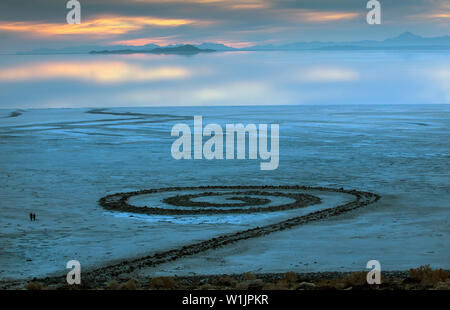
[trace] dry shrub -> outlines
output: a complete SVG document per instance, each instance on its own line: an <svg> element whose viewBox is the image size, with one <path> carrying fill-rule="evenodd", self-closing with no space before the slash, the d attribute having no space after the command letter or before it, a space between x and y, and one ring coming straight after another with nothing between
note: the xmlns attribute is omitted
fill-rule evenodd
<svg viewBox="0 0 450 310"><path fill-rule="evenodd" d="M42 290L43 288L41 284L39 282L35 281L32 281L27 283L26 288L28 290Z"/></svg>
<svg viewBox="0 0 450 310"><path fill-rule="evenodd" d="M137 283L134 279L130 279L126 282L121 284L119 288L121 290L137 290L139 287Z"/></svg>
<svg viewBox="0 0 450 310"><path fill-rule="evenodd" d="M256 276L249 272L246 272L244 275L244 279L247 280L255 280L256 278Z"/></svg>
<svg viewBox="0 0 450 310"><path fill-rule="evenodd" d="M315 286L324 287L329 286L331 285L331 281L329 280L321 280L315 283L317 285Z"/></svg>
<svg viewBox="0 0 450 310"><path fill-rule="evenodd" d="M217 278L216 284L221 286L232 287L232 288L236 287L237 283L237 280L230 276L226 275L225 276L221 276L218 280Z"/></svg>
<svg viewBox="0 0 450 310"><path fill-rule="evenodd" d="M263 286L262 290L285 290L288 288L284 287L281 287L274 283L267 283Z"/></svg>
<svg viewBox="0 0 450 310"><path fill-rule="evenodd" d="M426 266L421 266L417 268L414 268L410 269L409 276L410 278L416 280L414 281L420 282L421 285L427 286L431 286L435 285L440 282L445 282L448 278L448 274L444 271L442 269L434 270L428 265L424 265Z"/></svg>
<svg viewBox="0 0 450 310"><path fill-rule="evenodd" d="M106 287L107 290L120 290L120 284L115 280L113 280L109 282Z"/></svg>
<svg viewBox="0 0 450 310"><path fill-rule="evenodd" d="M349 275L342 278L341 278L339 282L344 284L347 287L352 286L363 286L368 285L367 280L367 272L365 271L358 271L360 272L355 272Z"/></svg>
<svg viewBox="0 0 450 310"><path fill-rule="evenodd" d="M212 285L208 283L207 283L202 285L197 289L204 290L214 290L217 288Z"/></svg>
<svg viewBox="0 0 450 310"><path fill-rule="evenodd" d="M292 284L297 282L297 275L293 272L288 272L284 275L284 280L285 278L288 283Z"/></svg>
<svg viewBox="0 0 450 310"><path fill-rule="evenodd" d="M297 279L297 275L293 272L288 272L286 273L285 273L284 277L278 281L277 282L275 286L276 286L276 289L284 289L282 290L291 289L297 289L299 285L298 286Z"/></svg>
<svg viewBox="0 0 450 310"><path fill-rule="evenodd" d="M157 277L152 279L150 287L153 289L158 289L167 290L176 288L177 284L174 279L170 277L166 277L162 276L163 277Z"/></svg>
<svg viewBox="0 0 450 310"><path fill-rule="evenodd" d="M245 280L239 283L237 283L236 288L238 290L261 290L264 286L264 281L260 279L255 279L251 280Z"/></svg>
<svg viewBox="0 0 450 310"><path fill-rule="evenodd" d="M367 282L367 271L359 271L343 277L329 280L323 280L316 283L317 286L323 289L339 289L337 290L345 289L351 287L359 287L368 285Z"/></svg>
<svg viewBox="0 0 450 310"><path fill-rule="evenodd" d="M285 290L290 289L290 284L287 280L287 279L284 278L279 280L276 283L276 285L277 289L281 290Z"/></svg>

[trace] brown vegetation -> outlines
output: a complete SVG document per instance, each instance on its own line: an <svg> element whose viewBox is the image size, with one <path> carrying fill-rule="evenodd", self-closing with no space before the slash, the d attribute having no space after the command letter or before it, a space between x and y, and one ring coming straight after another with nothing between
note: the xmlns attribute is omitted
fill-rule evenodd
<svg viewBox="0 0 450 310"><path fill-rule="evenodd" d="M392 272L386 271L382 273L381 284L377 285L369 285L366 279L368 271L361 271L350 273L332 273L298 274L290 271L284 274L257 274L249 273L233 275L178 277L157 277L139 282L131 278L125 282L119 282L113 279L103 286L101 284L91 285L85 282L83 286L70 286L66 284L58 286L49 285L44 282L39 282L35 279L26 284L26 290L71 289L95 289L118 290L136 290L140 289L161 290L176 290L180 289L193 290L308 290L421 290L425 289L440 290L450 290L450 280L448 276L448 271L440 269L433 270L429 265L411 269L407 272Z"/></svg>
<svg viewBox="0 0 450 310"><path fill-rule="evenodd" d="M169 290L178 288L177 287L177 284L173 278L169 277L156 277L151 280L150 288L153 289Z"/></svg>
<svg viewBox="0 0 450 310"><path fill-rule="evenodd" d="M410 269L409 274L409 278L414 282L419 282L422 286L427 287L432 287L441 282L445 283L448 279L448 273L441 269L434 270L428 265L418 267L414 269L414 268Z"/></svg>
<svg viewBox="0 0 450 310"><path fill-rule="evenodd" d="M42 290L43 288L43 287L39 282L35 281L32 281L27 283L26 288L28 290Z"/></svg>

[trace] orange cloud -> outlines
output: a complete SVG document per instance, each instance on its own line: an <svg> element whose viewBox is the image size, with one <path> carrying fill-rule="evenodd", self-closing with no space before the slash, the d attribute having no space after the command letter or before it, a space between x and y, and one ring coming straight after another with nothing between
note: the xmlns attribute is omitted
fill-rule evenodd
<svg viewBox="0 0 450 310"><path fill-rule="evenodd" d="M362 14L357 12L349 12L327 11L316 11L304 9L290 10L277 10L274 12L280 13L286 19L295 22L321 23L328 22L333 22L343 20L348 20L357 18Z"/></svg>
<svg viewBox="0 0 450 310"><path fill-rule="evenodd" d="M189 1L183 0L164 0L164 2L173 3L187 3L185 2L200 4L215 6L219 6L223 9L240 10L263 9L271 7L271 4L269 0L187 0ZM147 3L158 3L162 0L133 0L134 2Z"/></svg>
<svg viewBox="0 0 450 310"><path fill-rule="evenodd" d="M449 18L450 18L450 12L441 12L443 11L438 12L434 11L435 12L429 12L421 14L411 15L407 17L412 21L418 20L428 20L432 22L440 22L447 23Z"/></svg>
<svg viewBox="0 0 450 310"><path fill-rule="evenodd" d="M359 13L349 12L332 12L310 11L303 11L298 14L298 15L301 20L305 20L311 22L330 22L340 20L345 20L357 18L359 15Z"/></svg>
<svg viewBox="0 0 450 310"><path fill-rule="evenodd" d="M436 13L438 14L434 14L424 15L425 18L435 19L450 18L450 13Z"/></svg>
<svg viewBox="0 0 450 310"><path fill-rule="evenodd" d="M85 62L81 63L75 62L53 62L41 64L13 67L0 70L0 81L23 81L30 80L59 79L63 78L107 84L125 82L147 81L177 79L186 77L190 75L189 71L182 67L168 67L148 68L130 65L126 63L117 61L102 61L98 62Z"/></svg>
<svg viewBox="0 0 450 310"><path fill-rule="evenodd" d="M200 22L188 19L168 19L152 17L141 17L113 16L101 16L90 20L84 21L80 24L71 25L67 24L46 23L24 22L0 22L0 31L22 32L32 36L47 36L70 35L85 35L85 34L97 36L108 35L118 35L142 29L149 26L160 27L174 27L191 24Z"/></svg>
<svg viewBox="0 0 450 310"><path fill-rule="evenodd" d="M241 1L237 0L239 1L230 1L224 2L228 4L229 4L229 8L238 10L241 9L245 10L246 9L265 9L270 7L271 6L268 2L261 0L249 0Z"/></svg>

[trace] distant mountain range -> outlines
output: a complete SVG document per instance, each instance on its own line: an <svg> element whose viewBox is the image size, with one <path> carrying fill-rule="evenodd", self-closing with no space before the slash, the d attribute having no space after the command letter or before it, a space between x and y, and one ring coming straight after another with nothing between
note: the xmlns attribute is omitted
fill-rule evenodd
<svg viewBox="0 0 450 310"><path fill-rule="evenodd" d="M157 47L150 49L122 49L112 50L94 51L90 51L90 54L129 54L142 53L163 54L178 54L189 55L201 53L209 53L214 52L217 50L209 49L203 49L196 47L192 45L180 45L182 46L166 47Z"/></svg>
<svg viewBox="0 0 450 310"><path fill-rule="evenodd" d="M396 37L387 39L382 41L369 40L348 42L321 42L317 41L313 42L300 42L274 46L276 45L261 45L248 48L246 50L398 50L415 50L424 49L422 50L450 49L450 36L434 37L422 37L409 32L405 32Z"/></svg>
<svg viewBox="0 0 450 310"><path fill-rule="evenodd" d="M299 42L280 45L259 45L243 48L235 48L219 43L205 43L194 45L186 44L170 45L162 47L155 44L149 44L141 46L114 45L110 46L84 46L56 49L37 49L27 52L20 52L16 54L58 54L81 53L104 54L154 53L157 54L194 54L218 51L222 52L227 51L266 51L289 50L450 50L450 36L432 37L423 37L409 32L405 32L396 37L387 39L382 41L369 40L348 42L322 42L318 41L308 42Z"/></svg>

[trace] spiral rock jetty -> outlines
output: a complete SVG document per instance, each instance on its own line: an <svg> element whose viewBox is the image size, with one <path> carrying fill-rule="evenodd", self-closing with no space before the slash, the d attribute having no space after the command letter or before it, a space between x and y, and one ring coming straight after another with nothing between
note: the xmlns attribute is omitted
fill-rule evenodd
<svg viewBox="0 0 450 310"><path fill-rule="evenodd" d="M305 193L287 192L289 190L297 190L300 188L285 186L281 187L273 186L207 186L205 187L179 187L144 190L133 192L113 194L100 199L99 204L107 210L142 214L177 215L223 214L238 213L272 212L281 211L305 207L311 205L320 203L321 200L317 197ZM129 199L134 196L160 194L166 192L194 192L194 193L170 196L161 201L177 208L172 208L141 206L135 206L129 203ZM198 201L193 200L197 197L232 196L227 199L235 202L230 203L225 203ZM264 197L280 197L289 198L290 202L282 204L268 205L272 201Z"/></svg>
<svg viewBox="0 0 450 310"><path fill-rule="evenodd" d="M263 236L314 221L322 220L348 212L368 205L377 201L381 196L369 192L321 187L297 186L203 186L199 187L176 187L152 189L108 195L99 200L99 204L105 209L111 211L144 214L183 215L199 215L241 213L247 214L257 212L274 212L306 207L320 203L321 199L311 194L295 192L303 191L334 192L348 194L354 196L353 200L344 204L294 217L272 224L260 227L256 227L238 232L221 235L211 239L186 245L178 248L130 260L125 260L115 264L83 272L83 283L89 283L90 287L101 286L124 273L129 273L144 268L151 267L181 258L231 244L238 241ZM136 206L129 202L130 198L142 195L160 195L164 193L173 195L162 199L167 207L141 206ZM214 196L227 196L228 203L214 203L197 200L201 198L210 198ZM65 284L65 277L49 277L41 280L47 284ZM271 204L271 197L282 197L289 202L280 204Z"/></svg>
<svg viewBox="0 0 450 310"><path fill-rule="evenodd" d="M197 215L246 214L261 212L281 212L319 204L321 200L310 192L341 193L351 195L355 198L347 203L297 216L269 225L221 235L211 239L186 245L181 247L130 260L124 260L118 263L99 268L83 271L83 283L87 288L100 287L122 274L126 274L144 268L151 267L181 258L228 245L242 240L259 237L311 222L325 219L345 213L366 206L379 200L380 196L369 192L321 187L296 186L213 186L160 188L113 194L104 197L99 200L99 204L106 210L114 212L122 212L152 215L172 215L177 216L188 215L193 216ZM156 196L159 203L154 206L136 206L129 200L139 197ZM37 279L42 283L49 285L65 286L66 282L65 275ZM216 202L204 201L215 197L226 201L224 202ZM282 199L277 203L272 200Z"/></svg>

